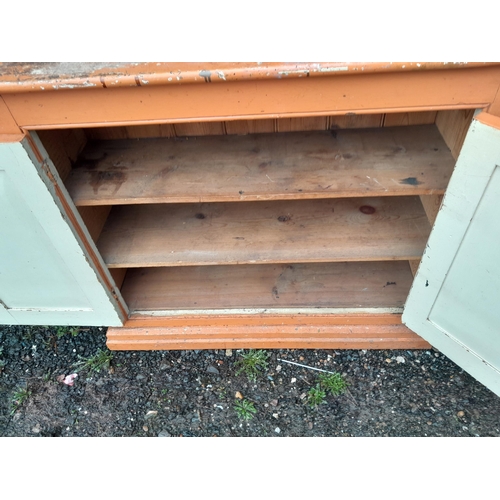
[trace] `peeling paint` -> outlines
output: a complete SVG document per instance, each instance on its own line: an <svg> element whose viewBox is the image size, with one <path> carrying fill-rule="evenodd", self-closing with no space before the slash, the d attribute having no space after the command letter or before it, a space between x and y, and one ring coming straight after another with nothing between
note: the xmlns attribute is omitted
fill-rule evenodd
<svg viewBox="0 0 500 500"><path fill-rule="evenodd" d="M207 70L202 70L199 72L199 76L203 77L207 83L210 82L211 84L211 71Z"/></svg>
<svg viewBox="0 0 500 500"><path fill-rule="evenodd" d="M226 81L226 79L225 74L221 71L217 71L217 74L219 78L225 81Z"/></svg>
<svg viewBox="0 0 500 500"><path fill-rule="evenodd" d="M149 84L149 81L144 79L141 79L141 82L146 85Z"/></svg>
<svg viewBox="0 0 500 500"><path fill-rule="evenodd" d="M338 67L320 68L319 71L322 72L331 72L344 71L348 71L348 66L341 66L343 67Z"/></svg>
<svg viewBox="0 0 500 500"><path fill-rule="evenodd" d="M278 74L286 76L288 76L291 74L295 74L300 76L305 75L309 76L310 73L309 70L292 70L290 71L282 71L278 72Z"/></svg>

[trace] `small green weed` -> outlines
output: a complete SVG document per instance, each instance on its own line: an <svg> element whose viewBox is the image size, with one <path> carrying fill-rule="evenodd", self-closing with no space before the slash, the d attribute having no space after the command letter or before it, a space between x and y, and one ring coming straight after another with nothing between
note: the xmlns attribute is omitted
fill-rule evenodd
<svg viewBox="0 0 500 500"><path fill-rule="evenodd" d="M57 338L57 339L61 339L65 335L69 334L73 337L77 336L80 330L78 327L74 327L58 326L59 327L55 327L55 334Z"/></svg>
<svg viewBox="0 0 500 500"><path fill-rule="evenodd" d="M255 408L253 403L247 400L243 399L244 400L237 400L234 405L234 409L237 414L241 419L245 420L249 420L253 418L257 411Z"/></svg>
<svg viewBox="0 0 500 500"><path fill-rule="evenodd" d="M28 389L24 388L19 388L14 394L12 399L11 410L11 415L13 415L27 400L31 395L31 393Z"/></svg>
<svg viewBox="0 0 500 500"><path fill-rule="evenodd" d="M331 373L333 374L321 373L318 378L320 387L327 392L335 396L344 393L347 387L347 385L340 373Z"/></svg>
<svg viewBox="0 0 500 500"><path fill-rule="evenodd" d="M241 354L241 359L236 362L236 365L240 367L236 374L245 373L250 381L255 382L257 378L257 375L261 373L261 371L266 370L268 366L267 360L269 355L266 351L262 350L256 350L252 349L247 353Z"/></svg>
<svg viewBox="0 0 500 500"><path fill-rule="evenodd" d="M110 369L110 364L113 358L113 353L109 351L105 351L100 348L96 354L88 358L84 358L79 355L80 361L74 364L73 367L76 369L86 370L91 373L94 372L99 372L104 369Z"/></svg>
<svg viewBox="0 0 500 500"><path fill-rule="evenodd" d="M321 404L325 402L326 394L325 392L318 383L315 387L311 387L308 392L307 397L307 401L310 407L314 408Z"/></svg>

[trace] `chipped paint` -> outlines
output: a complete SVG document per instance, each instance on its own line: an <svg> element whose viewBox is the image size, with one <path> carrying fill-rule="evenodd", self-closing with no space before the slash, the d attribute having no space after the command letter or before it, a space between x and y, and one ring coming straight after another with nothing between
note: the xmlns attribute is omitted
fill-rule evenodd
<svg viewBox="0 0 500 500"><path fill-rule="evenodd" d="M333 72L344 71L348 71L350 67L346 66L341 66L343 67L334 67L320 68L320 72Z"/></svg>
<svg viewBox="0 0 500 500"><path fill-rule="evenodd" d="M207 70L202 70L199 72L199 76L204 78L205 82L210 82L211 84L211 71Z"/></svg>
<svg viewBox="0 0 500 500"><path fill-rule="evenodd" d="M178 82L187 83L216 82L221 83L250 80L313 77L325 77L350 73L369 73L413 71L444 70L463 67L481 67L498 65L500 63L472 63L448 62L400 63L382 62L336 63L332 62L314 63L298 62L294 63L145 63L0 63L0 94L14 92L34 92L46 90L89 88L102 88L103 79L107 87L126 87L135 86L138 79L142 79L142 84L157 85L173 84Z"/></svg>

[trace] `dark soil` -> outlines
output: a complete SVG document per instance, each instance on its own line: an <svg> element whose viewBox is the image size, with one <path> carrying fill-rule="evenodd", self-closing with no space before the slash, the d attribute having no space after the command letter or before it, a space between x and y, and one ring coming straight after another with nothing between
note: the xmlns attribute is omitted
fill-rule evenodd
<svg viewBox="0 0 500 500"><path fill-rule="evenodd" d="M195 351L109 352L105 346L105 329L7 326L0 329L0 436L500 436L500 399L436 350L389 351L269 350L268 367L252 383L244 373L237 374L242 351ZM322 404L310 407L308 393L317 383L320 372L279 361L286 360L342 374L349 390L338 396L328 394ZM110 365L97 372L87 368L73 368L77 362L94 357L100 350L112 356ZM253 405L257 413L249 420L243 419L234 408L239 396ZM73 386L65 385L60 378L78 372Z"/></svg>

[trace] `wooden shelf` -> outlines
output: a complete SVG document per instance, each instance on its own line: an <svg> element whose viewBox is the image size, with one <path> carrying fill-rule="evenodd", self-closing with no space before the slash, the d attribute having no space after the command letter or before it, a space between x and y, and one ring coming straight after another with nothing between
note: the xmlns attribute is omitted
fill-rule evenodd
<svg viewBox="0 0 500 500"><path fill-rule="evenodd" d="M390 262L338 263L322 263L283 265L201 266L152 269L129 269L121 292L132 312L143 311L191 310L199 312L208 310L282 308L349 308L402 308L411 285L413 277L407 262L394 261Z"/></svg>
<svg viewBox="0 0 500 500"><path fill-rule="evenodd" d="M322 132L307 132L251 135L104 141L92 144L83 152L67 181L67 189L77 206L89 205L215 202L327 198L366 196L381 196L443 194L454 166L454 160L435 125L416 126Z"/></svg>
<svg viewBox="0 0 500 500"><path fill-rule="evenodd" d="M153 267L199 265L352 261L409 260L421 258L430 230L430 225L418 197L383 197L379 198L362 198L209 204L139 205L113 207L97 245L106 264L110 267Z"/></svg>

